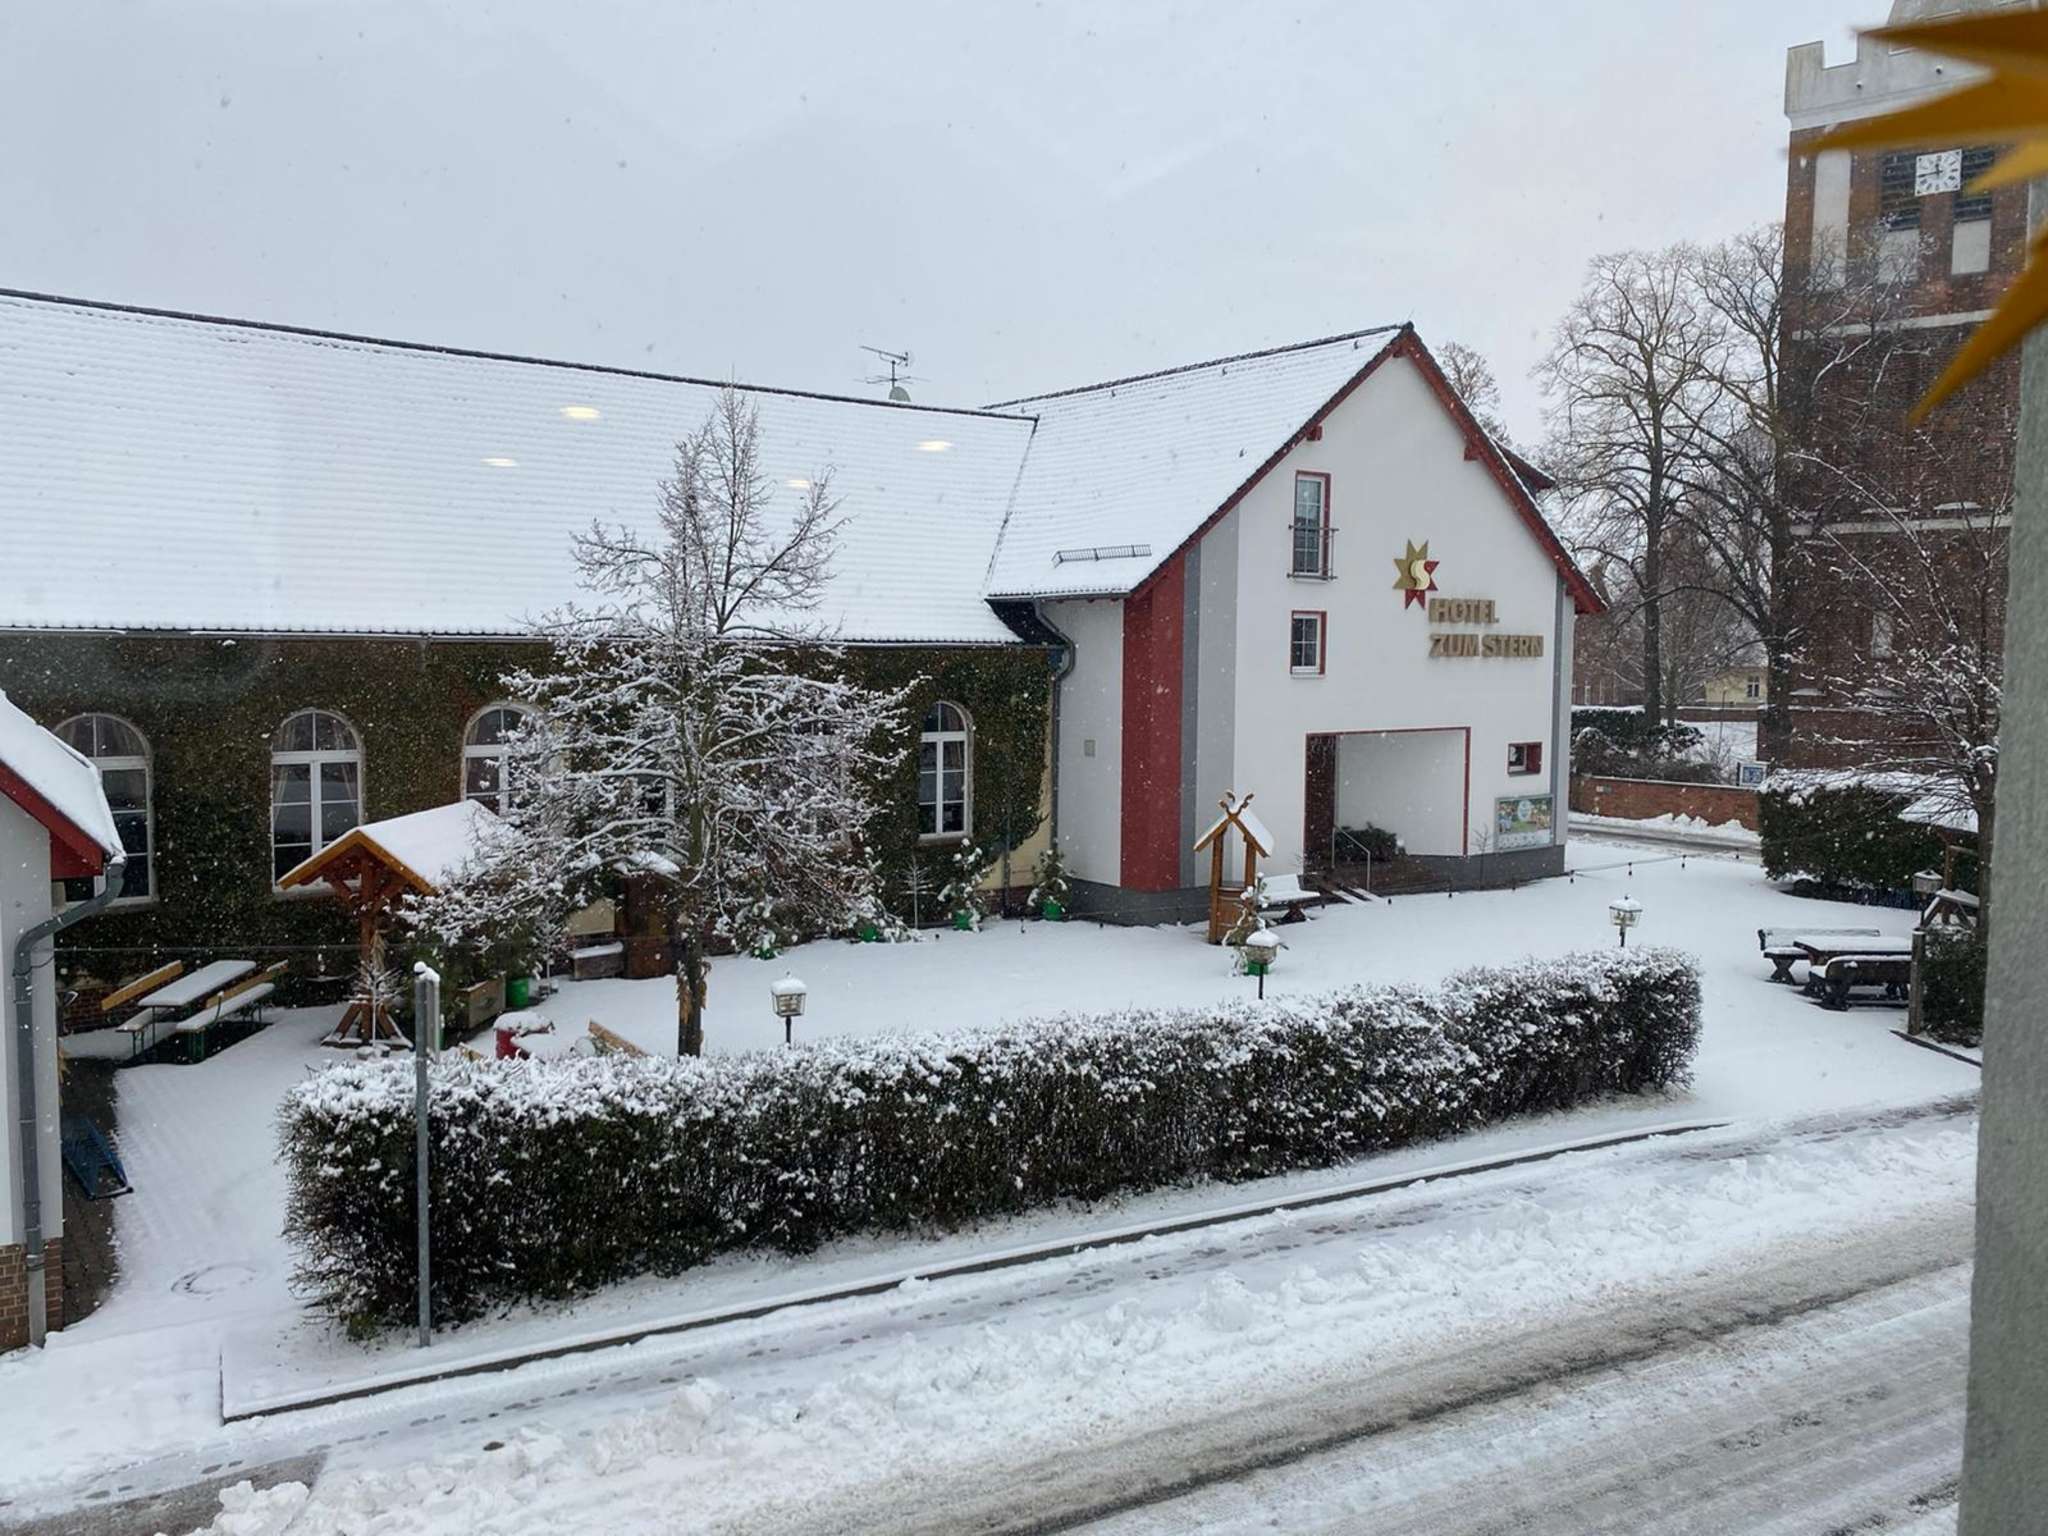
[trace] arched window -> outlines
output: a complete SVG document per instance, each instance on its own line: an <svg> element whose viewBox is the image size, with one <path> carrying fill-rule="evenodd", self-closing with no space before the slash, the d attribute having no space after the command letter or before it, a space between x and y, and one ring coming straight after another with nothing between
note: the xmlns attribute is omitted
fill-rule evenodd
<svg viewBox="0 0 2048 1536"><path fill-rule="evenodd" d="M87 714L71 718L57 727L56 735L96 765L127 859L117 901L145 901L153 898L153 818L150 752L147 741L136 728L110 714ZM82 901L92 896L92 879L65 881L65 900Z"/></svg>
<svg viewBox="0 0 2048 1536"><path fill-rule="evenodd" d="M465 732L462 768L462 798L479 802L502 815L511 808L506 773L510 737L534 713L526 707L510 704L493 704L475 714Z"/></svg>
<svg viewBox="0 0 2048 1536"><path fill-rule="evenodd" d="M934 703L924 718L920 740L919 779L920 836L931 839L965 837L971 834L972 794L970 736L971 722L964 708L943 699Z"/></svg>
<svg viewBox="0 0 2048 1536"><path fill-rule="evenodd" d="M357 733L342 717L326 710L307 709L287 717L273 737L272 765L272 821L273 879L278 878L362 821L362 751Z"/></svg>

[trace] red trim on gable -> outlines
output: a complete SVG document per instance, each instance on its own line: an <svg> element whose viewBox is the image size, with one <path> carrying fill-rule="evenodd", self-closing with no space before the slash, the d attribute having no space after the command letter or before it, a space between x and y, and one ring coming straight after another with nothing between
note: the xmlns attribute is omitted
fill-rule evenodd
<svg viewBox="0 0 2048 1536"><path fill-rule="evenodd" d="M0 794L18 805L50 833L51 879L58 880L98 875L104 867L106 855L95 839L78 827L20 775L4 763L0 763Z"/></svg>
<svg viewBox="0 0 2048 1536"><path fill-rule="evenodd" d="M1130 596L1138 596L1190 547L1201 539L1301 442L1319 439L1324 421L1391 357L1401 356L1413 361L1466 439L1465 457L1484 463L1514 510L1547 553L1570 591L1578 614L1595 615L1606 612L1608 606L1564 548L1524 485L1451 387L1428 350L1408 324L1399 331L1178 546L1170 558L1134 587Z"/></svg>
<svg viewBox="0 0 2048 1536"><path fill-rule="evenodd" d="M1593 616L1606 611L1606 604L1577 566L1535 504L1528 489L1449 384L1429 350L1411 330L1404 328L1390 349L1414 362L1466 439L1465 458L1478 460L1487 468L1515 510L1549 556L1572 595L1578 613Z"/></svg>
<svg viewBox="0 0 2048 1536"><path fill-rule="evenodd" d="M1120 885L1135 891L1167 891L1180 887L1182 685L1185 561L1178 551L1123 603L1121 848Z"/></svg>

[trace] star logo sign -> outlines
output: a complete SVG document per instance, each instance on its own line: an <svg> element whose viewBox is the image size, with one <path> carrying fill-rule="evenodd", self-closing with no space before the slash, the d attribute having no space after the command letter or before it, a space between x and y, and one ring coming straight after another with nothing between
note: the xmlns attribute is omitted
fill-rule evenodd
<svg viewBox="0 0 2048 1536"><path fill-rule="evenodd" d="M1439 589L1433 575L1441 561L1430 558L1428 541L1420 545L1407 541L1404 555L1394 560L1398 574L1393 587L1404 594L1403 610L1412 605L1426 604L1426 595Z"/></svg>

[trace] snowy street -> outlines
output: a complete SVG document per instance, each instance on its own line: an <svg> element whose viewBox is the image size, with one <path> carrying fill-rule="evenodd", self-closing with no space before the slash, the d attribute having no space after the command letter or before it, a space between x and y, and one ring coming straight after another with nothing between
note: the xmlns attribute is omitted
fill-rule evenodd
<svg viewBox="0 0 2048 1536"><path fill-rule="evenodd" d="M293 1457L320 1458L309 1499L304 1461L266 1475L287 1480L250 1501L233 1493L214 1534L675 1529L713 1531L955 1530L1304 1528L1364 1510L1385 1530L1478 1530L1518 1509L1519 1530L1825 1529L1847 1516L1903 1520L1919 1495L1939 1496L1957 1461L1976 1120L1967 1100L1935 1105L1664 1139L842 1303L217 1431L200 1444L120 1475L133 1494L195 1485L161 1527L182 1532L212 1515L211 1486ZM125 1530L91 1519L37 1530Z"/></svg>

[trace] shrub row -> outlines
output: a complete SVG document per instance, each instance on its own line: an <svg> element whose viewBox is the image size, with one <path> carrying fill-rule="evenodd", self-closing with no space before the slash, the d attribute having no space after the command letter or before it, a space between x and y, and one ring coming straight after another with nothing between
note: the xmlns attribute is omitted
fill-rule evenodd
<svg viewBox="0 0 2048 1536"><path fill-rule="evenodd" d="M1767 875L1774 879L1802 873L1824 884L1894 891L1909 889L1914 872L1942 866L1942 841L1929 826L1900 820L1900 811L1923 791L1911 785L1845 780L1837 784L1817 783L1791 775L1773 775L1759 801L1760 856Z"/></svg>
<svg viewBox="0 0 2048 1536"><path fill-rule="evenodd" d="M451 1320L519 1299L561 1297L637 1274L676 1274L720 1252L756 1245L799 1253L847 1232L946 1228L1050 1204L1204 1178L1243 1180L1466 1130L1507 1115L1565 1108L1599 1095L1664 1089L1687 1081L1699 1031L1699 976L1689 956L1619 949L1456 976L1439 990L1362 986L1326 996L1069 1018L958 1036L874 1037L725 1059L572 1058L539 1064L447 1060L434 1067L431 1100L435 1308ZM403 1321L414 1298L413 1068L396 1060L338 1064L295 1088L280 1114L299 1281L327 1307L358 1325Z"/></svg>

